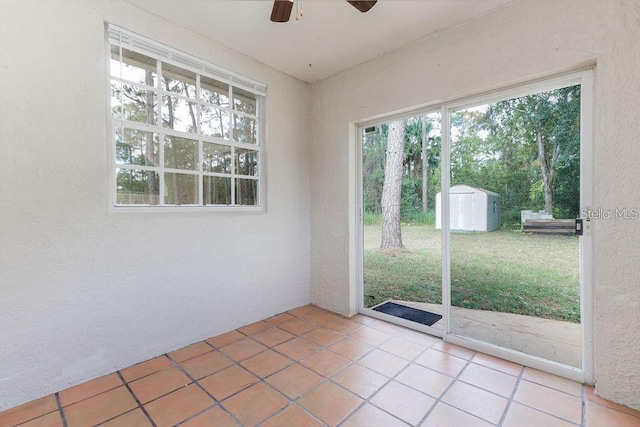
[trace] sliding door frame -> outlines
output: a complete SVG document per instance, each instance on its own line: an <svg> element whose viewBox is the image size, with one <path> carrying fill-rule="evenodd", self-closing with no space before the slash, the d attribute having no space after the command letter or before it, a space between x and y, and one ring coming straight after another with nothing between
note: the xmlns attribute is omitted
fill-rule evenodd
<svg viewBox="0 0 640 427"><path fill-rule="evenodd" d="M411 109L353 124L350 133L354 149L355 177L352 188L355 192L355 202L354 219L355 231L352 235L355 241L352 247L355 260L354 271L356 306L357 311L366 315L440 337L445 341L588 384L594 384L593 347L593 308L592 265L593 245L590 222L585 221L584 234L580 238L580 296L581 318L581 368L573 367L469 338L453 334L451 330L450 207L449 197L441 197L442 245L441 255L442 263L442 297L444 326L442 330L412 322L372 310L364 307L363 233L362 154L362 136L365 128L400 119L441 111L441 194L450 194L450 115L451 111L523 96L577 84L581 84L580 135L580 206L581 212L592 208L593 196L594 69L590 66L569 72L539 79L474 95Z"/></svg>
<svg viewBox="0 0 640 427"><path fill-rule="evenodd" d="M359 123L355 127L356 134L355 138L356 154L355 152L356 192L356 255L357 311L368 316L393 323L438 337L442 337L445 331L432 327L413 322L371 309L364 307L364 267L363 263L364 257L364 225L363 220L364 214L363 189L362 152L362 138L364 130L369 127L377 126L394 121L429 114L441 112L441 104L436 105L424 107Z"/></svg>
<svg viewBox="0 0 640 427"><path fill-rule="evenodd" d="M581 342L581 367L577 368L542 358L455 334L451 328L451 253L450 206L448 197L442 197L441 203L442 209L443 300L446 327L443 336L445 341L568 378L589 384L593 384L593 348L592 343L593 327L592 272L592 241L590 224L586 221L585 232L579 239L580 253L579 258L580 272ZM442 104L442 133L441 170L442 194L450 194L450 154L451 146L450 123L451 112L454 111L574 85L581 85L580 132L580 211L588 209L592 206L593 194L593 69L587 69L512 87Z"/></svg>

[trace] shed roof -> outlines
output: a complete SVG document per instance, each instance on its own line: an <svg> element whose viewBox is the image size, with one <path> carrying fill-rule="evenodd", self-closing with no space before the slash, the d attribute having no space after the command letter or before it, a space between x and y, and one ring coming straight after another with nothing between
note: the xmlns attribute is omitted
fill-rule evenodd
<svg viewBox="0 0 640 427"><path fill-rule="evenodd" d="M476 192L482 192L488 195L500 197L498 193L493 192L480 188L470 186L468 185L461 184L455 185L450 187L450 194L458 194Z"/></svg>

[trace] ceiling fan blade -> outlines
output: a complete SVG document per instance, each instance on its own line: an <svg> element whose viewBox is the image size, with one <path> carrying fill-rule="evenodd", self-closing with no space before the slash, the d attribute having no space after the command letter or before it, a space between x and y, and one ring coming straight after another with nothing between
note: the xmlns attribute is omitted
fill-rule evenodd
<svg viewBox="0 0 640 427"><path fill-rule="evenodd" d="M271 22L288 22L290 18L293 6L293 0L274 0L273 8L271 15Z"/></svg>
<svg viewBox="0 0 640 427"><path fill-rule="evenodd" d="M377 2L377 0L368 1L360 0L347 0L348 2L349 3L361 12L364 13L370 10Z"/></svg>

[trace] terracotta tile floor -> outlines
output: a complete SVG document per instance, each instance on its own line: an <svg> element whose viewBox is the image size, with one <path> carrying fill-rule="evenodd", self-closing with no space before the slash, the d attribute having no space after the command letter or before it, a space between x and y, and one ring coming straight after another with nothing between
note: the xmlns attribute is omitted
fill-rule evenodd
<svg viewBox="0 0 640 427"><path fill-rule="evenodd" d="M536 426L578 426L609 427L640 426L640 412L597 398L592 388L539 371L449 344L435 338L360 315L348 319L311 306L305 306L206 340L0 413L0 426L180 426L316 426L329 425L352 426Z"/></svg>

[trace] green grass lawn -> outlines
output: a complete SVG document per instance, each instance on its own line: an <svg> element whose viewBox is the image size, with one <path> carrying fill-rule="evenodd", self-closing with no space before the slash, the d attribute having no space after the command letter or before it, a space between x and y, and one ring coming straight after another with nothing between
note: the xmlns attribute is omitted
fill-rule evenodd
<svg viewBox="0 0 640 427"><path fill-rule="evenodd" d="M579 249L577 236L543 235L534 235L511 231L496 231L487 233L474 232L466 233L451 233L451 252L452 305L459 307L522 314L574 322L580 322L579 268L578 263ZM440 230L436 230L431 226L403 225L402 231L405 250L386 253L379 250L380 238L380 225L365 225L364 230L364 272L365 304L368 308L390 298L419 302L441 304L441 241Z"/></svg>

